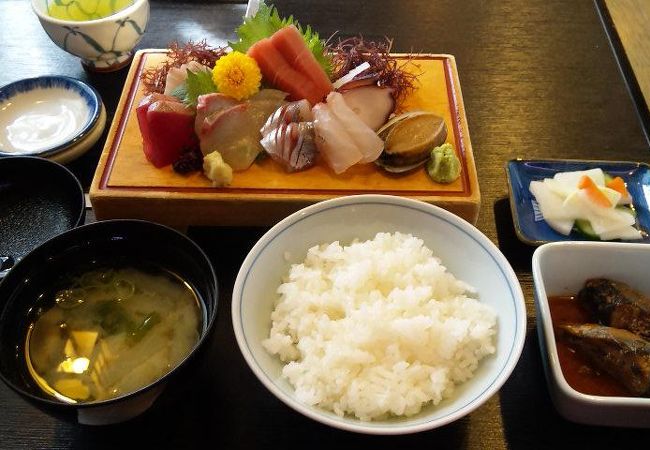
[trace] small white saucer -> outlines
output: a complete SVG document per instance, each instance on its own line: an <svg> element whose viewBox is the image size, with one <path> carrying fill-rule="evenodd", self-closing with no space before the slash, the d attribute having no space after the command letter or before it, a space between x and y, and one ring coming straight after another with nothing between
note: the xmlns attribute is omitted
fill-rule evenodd
<svg viewBox="0 0 650 450"><path fill-rule="evenodd" d="M62 76L46 76L38 78L24 79L0 88L0 156L39 156L59 162L68 162L84 153L98 140L104 129L106 121L106 112L98 93L90 86L78 80Z"/></svg>
<svg viewBox="0 0 650 450"><path fill-rule="evenodd" d="M102 103L100 114L97 123L89 132L86 137L66 148L47 157L49 159L62 164L65 164L79 157L87 152L99 139L102 135L106 124L107 114L104 106Z"/></svg>

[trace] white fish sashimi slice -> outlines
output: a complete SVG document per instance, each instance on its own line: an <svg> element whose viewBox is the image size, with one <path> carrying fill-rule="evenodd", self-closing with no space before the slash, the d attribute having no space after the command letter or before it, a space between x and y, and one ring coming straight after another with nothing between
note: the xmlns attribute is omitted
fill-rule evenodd
<svg viewBox="0 0 650 450"><path fill-rule="evenodd" d="M331 92L327 97L326 101L330 109L341 123L343 124L347 132L363 155L360 163L367 163L375 161L380 155L384 147L384 143L370 127L364 123L358 115L347 105L343 96L337 92Z"/></svg>
<svg viewBox="0 0 650 450"><path fill-rule="evenodd" d="M166 95L171 95L174 90L175 89L186 81L187 77L187 70L196 73L200 71L209 71L210 69L196 61L190 61L189 63L183 64L177 68L170 68L167 74L164 93Z"/></svg>
<svg viewBox="0 0 650 450"><path fill-rule="evenodd" d="M348 134L344 126L338 120L325 103L318 103L312 110L314 117L314 123L316 138L316 144L319 151L327 163L337 175L342 173L353 165L358 163L363 157L363 155L353 142L352 138Z"/></svg>
<svg viewBox="0 0 650 450"><path fill-rule="evenodd" d="M622 228L613 230L600 235L601 240L611 240L615 239L630 240L637 240L642 239L643 236L639 230L632 226L627 226Z"/></svg>

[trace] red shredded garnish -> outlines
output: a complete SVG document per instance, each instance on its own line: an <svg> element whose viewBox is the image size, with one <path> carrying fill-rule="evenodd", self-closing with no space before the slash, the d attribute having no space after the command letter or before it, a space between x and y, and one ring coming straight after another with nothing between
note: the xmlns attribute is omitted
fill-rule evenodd
<svg viewBox="0 0 650 450"><path fill-rule="evenodd" d="M198 42L194 42L190 41L181 46L178 42L174 41L170 43L166 61L158 67L146 69L141 76L146 95L153 93L164 93L167 74L171 68L177 68L184 64L194 61L211 68L219 58L227 54L226 47L210 47L205 40Z"/></svg>
<svg viewBox="0 0 650 450"><path fill-rule="evenodd" d="M398 60L390 55L392 40L387 38L382 42L366 41L362 36L340 39L337 44L328 44L328 51L331 55L334 69L331 79L336 80L343 76L356 67L365 62L371 65L363 74L377 74L378 86L386 86L394 89L393 95L398 106L403 99L416 89L417 78L420 74L418 65L413 60L415 56L410 56L403 60ZM418 69L418 72L404 70L408 65L412 65Z"/></svg>

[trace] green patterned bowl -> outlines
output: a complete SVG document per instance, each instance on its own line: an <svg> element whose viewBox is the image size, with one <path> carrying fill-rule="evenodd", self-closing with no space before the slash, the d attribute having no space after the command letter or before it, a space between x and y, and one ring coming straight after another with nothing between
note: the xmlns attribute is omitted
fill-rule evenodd
<svg viewBox="0 0 650 450"><path fill-rule="evenodd" d="M134 53L134 48L144 34L149 17L149 0L134 0L133 4L113 14L103 18L85 21L63 20L50 16L48 10L48 3L53 0L32 0L32 7L45 31L56 45L70 53L81 58L82 64L90 70L102 72L118 70L129 63Z"/></svg>

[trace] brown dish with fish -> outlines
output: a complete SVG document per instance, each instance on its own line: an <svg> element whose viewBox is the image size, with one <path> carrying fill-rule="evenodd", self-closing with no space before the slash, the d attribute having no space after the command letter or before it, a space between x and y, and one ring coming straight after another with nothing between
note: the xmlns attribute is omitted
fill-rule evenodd
<svg viewBox="0 0 650 450"><path fill-rule="evenodd" d="M621 282L600 278L588 280L576 296L558 296L548 298L554 328L560 366L567 383L575 390L586 394L605 396L629 396L650 397L650 341L650 299Z"/></svg>

